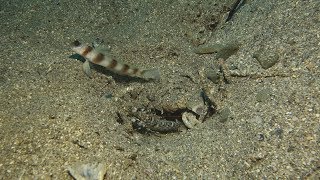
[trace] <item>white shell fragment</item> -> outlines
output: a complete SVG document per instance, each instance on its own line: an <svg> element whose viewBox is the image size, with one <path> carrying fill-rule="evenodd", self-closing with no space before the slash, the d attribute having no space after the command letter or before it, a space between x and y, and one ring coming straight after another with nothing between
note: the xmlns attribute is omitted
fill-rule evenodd
<svg viewBox="0 0 320 180"><path fill-rule="evenodd" d="M107 167L106 169L106 164L102 163L94 163L90 164L78 164L67 168L69 173L74 179L79 180L103 180L106 173Z"/></svg>
<svg viewBox="0 0 320 180"><path fill-rule="evenodd" d="M208 106L201 95L201 91L199 92L197 92L190 97L187 103L187 108L191 111L198 115L199 115L198 121L203 121L205 117L208 112L209 109Z"/></svg>
<svg viewBox="0 0 320 180"><path fill-rule="evenodd" d="M186 105L187 110L186 111L182 113L182 120L185 126L190 129L195 127L198 124L204 121L210 110L211 106L212 103L208 100L206 99L206 95L204 91L202 89L191 96L189 98Z"/></svg>
<svg viewBox="0 0 320 180"><path fill-rule="evenodd" d="M208 112L208 108L207 106L202 104L199 104L191 108L192 111L200 116L199 119L199 121L203 121L205 117L205 116Z"/></svg>
<svg viewBox="0 0 320 180"><path fill-rule="evenodd" d="M182 120L185 126L190 129L194 128L196 125L200 123L200 122L193 113L187 112L183 112L182 115Z"/></svg>

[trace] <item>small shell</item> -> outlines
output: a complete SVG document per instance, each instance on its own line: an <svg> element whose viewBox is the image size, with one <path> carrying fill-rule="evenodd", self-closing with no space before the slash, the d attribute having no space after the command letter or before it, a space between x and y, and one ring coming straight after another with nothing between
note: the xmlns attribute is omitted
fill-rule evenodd
<svg viewBox="0 0 320 180"><path fill-rule="evenodd" d="M102 163L91 163L87 164L77 164L73 166L68 167L68 170L70 174L74 179L79 180L103 180L107 170L106 164Z"/></svg>
<svg viewBox="0 0 320 180"><path fill-rule="evenodd" d="M201 96L202 92L202 91L196 93L190 97L187 103L187 108L191 111L195 113L200 116L198 119L199 121L203 121L205 117L208 112L208 107L204 101L203 97Z"/></svg>
<svg viewBox="0 0 320 180"><path fill-rule="evenodd" d="M195 113L200 116L199 119L201 121L203 121L205 117L208 112L208 107L202 104L198 104L200 105L197 105L193 107L192 108L191 110Z"/></svg>
<svg viewBox="0 0 320 180"><path fill-rule="evenodd" d="M182 115L182 120L185 126L191 129L192 128L194 128L197 124L201 123L200 122L193 113L188 112L184 112Z"/></svg>

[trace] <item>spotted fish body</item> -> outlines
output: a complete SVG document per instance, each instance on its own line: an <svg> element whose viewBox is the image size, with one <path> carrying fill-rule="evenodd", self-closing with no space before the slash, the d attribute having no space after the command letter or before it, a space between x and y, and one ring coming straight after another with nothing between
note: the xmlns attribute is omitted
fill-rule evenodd
<svg viewBox="0 0 320 180"><path fill-rule="evenodd" d="M82 56L87 60L84 65L88 65L86 67L84 66L84 71L88 74L89 74L87 69L85 68L89 68L89 65L87 61L89 61L95 64L97 64L106 68L109 70L114 72L118 74L130 76L135 77L139 77L147 80L152 79L156 80L160 79L160 74L158 69L142 70L138 68L134 68L126 64L119 63L119 62L110 56L109 56L98 51L92 47L87 45L82 44L78 41L74 41L72 44L72 50L76 52L78 54Z"/></svg>

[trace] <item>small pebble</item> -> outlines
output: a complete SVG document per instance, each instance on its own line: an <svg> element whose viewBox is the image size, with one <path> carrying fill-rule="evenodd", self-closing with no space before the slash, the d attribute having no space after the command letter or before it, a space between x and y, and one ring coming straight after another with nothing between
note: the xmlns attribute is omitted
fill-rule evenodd
<svg viewBox="0 0 320 180"><path fill-rule="evenodd" d="M206 72L206 77L214 83L217 84L220 82L220 73L218 69L208 69Z"/></svg>
<svg viewBox="0 0 320 180"><path fill-rule="evenodd" d="M265 102L270 99L270 97L272 93L272 89L268 88L264 89L263 89L259 91L256 95L256 100L259 102Z"/></svg>
<svg viewBox="0 0 320 180"><path fill-rule="evenodd" d="M281 139L283 134L283 129L281 128L275 128L274 133L277 137Z"/></svg>
<svg viewBox="0 0 320 180"><path fill-rule="evenodd" d="M230 116L231 114L231 110L227 107L223 108L220 112L220 122L226 122Z"/></svg>
<svg viewBox="0 0 320 180"><path fill-rule="evenodd" d="M260 132L257 136L258 141L263 141L264 139L264 135L261 133Z"/></svg>
<svg viewBox="0 0 320 180"><path fill-rule="evenodd" d="M102 96L106 99L111 99L113 96L111 92L108 92L106 93Z"/></svg>
<svg viewBox="0 0 320 180"><path fill-rule="evenodd" d="M267 50L261 49L254 53L253 58L257 59L257 60L260 64L263 69L267 69L275 65L279 60L279 55L274 52L270 50Z"/></svg>

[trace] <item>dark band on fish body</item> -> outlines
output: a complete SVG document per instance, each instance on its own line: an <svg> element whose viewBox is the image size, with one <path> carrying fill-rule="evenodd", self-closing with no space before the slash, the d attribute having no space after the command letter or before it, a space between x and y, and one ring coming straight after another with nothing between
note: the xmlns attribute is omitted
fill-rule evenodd
<svg viewBox="0 0 320 180"><path fill-rule="evenodd" d="M84 51L83 51L81 55L85 57L87 54L93 50L93 48L89 46L87 46Z"/></svg>
<svg viewBox="0 0 320 180"><path fill-rule="evenodd" d="M113 69L117 66L117 61L113 59L112 60L111 62L108 66L108 68Z"/></svg>
<svg viewBox="0 0 320 180"><path fill-rule="evenodd" d="M102 53L98 53L94 58L92 61L94 61L92 62L98 64L104 59L104 55Z"/></svg>
<svg viewBox="0 0 320 180"><path fill-rule="evenodd" d="M129 69L130 68L129 65L125 64L124 64L122 69L121 72L125 74L125 72L126 74Z"/></svg>
<svg viewBox="0 0 320 180"><path fill-rule="evenodd" d="M140 70L138 68L134 68L133 71L132 75L133 73L134 75Z"/></svg>

